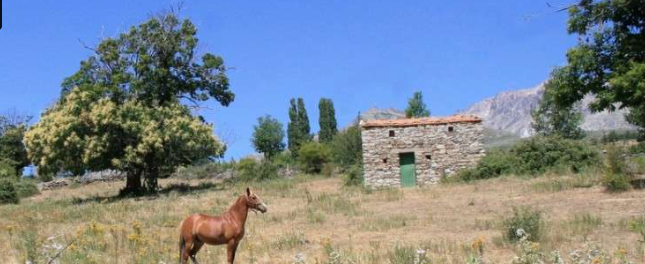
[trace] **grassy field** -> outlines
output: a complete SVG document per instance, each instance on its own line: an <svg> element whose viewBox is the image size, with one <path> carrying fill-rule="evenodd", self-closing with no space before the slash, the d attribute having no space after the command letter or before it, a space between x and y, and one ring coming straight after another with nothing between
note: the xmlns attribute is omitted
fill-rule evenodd
<svg viewBox="0 0 645 264"><path fill-rule="evenodd" d="M643 237L633 230L635 226L645 225L645 191L635 190L618 194L605 193L596 183L597 177L585 174L586 179L571 177L544 177L529 180L509 177L467 184L444 184L424 188L373 190L358 188L342 188L339 179L301 178L252 184L252 188L269 205L269 213L262 215L250 214L246 235L238 251L237 263L413 263L412 259L424 254L431 263L466 263L472 256L478 256L488 263L511 263L519 247L504 238L502 224L515 206L528 206L543 213L545 231L540 241L530 245L542 253L557 250L566 255L575 250L596 245L613 258L627 257L636 263L645 263ZM0 263L46 263L50 257L62 251L58 263L178 263L178 224L184 217L194 213L218 214L226 209L245 186L203 181L183 181L168 179L161 182L164 189L159 196L134 199L114 198L123 183L103 183L43 192L16 205L0 206ZM197 257L203 263L225 263L225 251L223 247L206 246Z"/></svg>

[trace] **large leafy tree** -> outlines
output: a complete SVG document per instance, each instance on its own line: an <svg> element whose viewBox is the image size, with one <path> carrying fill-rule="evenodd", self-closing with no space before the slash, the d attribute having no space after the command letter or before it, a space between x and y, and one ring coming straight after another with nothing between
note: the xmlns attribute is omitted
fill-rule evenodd
<svg viewBox="0 0 645 264"><path fill-rule="evenodd" d="M282 123L269 115L267 115L262 117L258 118L258 124L254 126L253 136L251 141L256 151L264 154L265 158L270 159L280 152L284 150L285 146L284 141L284 132Z"/></svg>
<svg viewBox="0 0 645 264"><path fill-rule="evenodd" d="M211 126L202 122L199 118L192 116L186 107L178 103L152 108L135 100L128 100L121 104L102 97L98 91L84 91L80 89L73 89L66 97L51 108L42 116L40 121L26 133L25 138L30 156L35 164L39 165L39 173L50 174L63 170L79 175L88 170L114 169L127 172L126 193L157 190L157 177L170 174L177 166L186 165L203 158L221 155L225 148L215 137Z"/></svg>
<svg viewBox="0 0 645 264"><path fill-rule="evenodd" d="M212 98L227 107L234 99L225 73L226 68L221 57L207 53L198 58L196 51L198 40L196 27L188 20L180 21L174 13L167 13L153 17L148 21L116 37L103 40L94 50L94 55L82 62L79 71L65 80L62 85L61 99L43 114L39 122L28 131L25 137L29 155L42 173L54 173L61 170L79 174L89 170L116 169L127 172L126 193L137 193L143 191L154 191L157 187L157 178L173 171L177 166L190 163L196 160L221 155L225 148L213 134L212 126L203 122L201 117L193 116L187 104L193 106Z"/></svg>
<svg viewBox="0 0 645 264"><path fill-rule="evenodd" d="M583 119L577 103L570 106L560 106L554 102L553 94L553 90L559 86L560 78L559 71L556 70L549 81L545 85L545 91L537 109L532 112L532 126L536 133L546 136L552 136L556 135L564 138L577 139L584 137L584 133L580 126Z"/></svg>
<svg viewBox="0 0 645 264"><path fill-rule="evenodd" d="M95 54L81 63L80 71L65 79L62 85L62 95L66 94L73 89L95 89L98 85L105 96L116 102L134 98L147 106L173 104L182 98L195 104L213 98L226 107L233 101L234 95L230 90L223 59L210 53L205 53L199 58L196 50L198 42L196 26L189 20L180 21L174 13L166 13L152 18L147 22L132 28L118 37L105 39L96 48L92 48Z"/></svg>
<svg viewBox="0 0 645 264"><path fill-rule="evenodd" d="M410 118L415 117L427 117L430 115L430 111L428 110L426 105L423 100L422 91L418 91L413 94L413 97L408 100L408 105L406 109L405 110L406 117Z"/></svg>
<svg viewBox="0 0 645 264"><path fill-rule="evenodd" d="M320 142L330 142L334 136L338 132L334 106L332 100L327 98L321 98L319 102L319 125L320 129L319 134L319 138Z"/></svg>
<svg viewBox="0 0 645 264"><path fill-rule="evenodd" d="M645 128L645 0L604 0L600 1L580 0L569 8L568 32L579 36L579 44L567 52L567 58L568 64L564 67L556 70L562 79L554 91L554 99L557 104L564 106L570 106L581 99L587 94L594 94L596 99L590 106L593 111L612 110L619 108L627 108L631 110L628 119L631 123Z"/></svg>
<svg viewBox="0 0 645 264"><path fill-rule="evenodd" d="M288 145L289 150L294 157L297 156L300 146L311 139L309 119L307 114L303 99L301 98L297 99L293 98L290 100L289 117L290 121L289 121L287 129Z"/></svg>

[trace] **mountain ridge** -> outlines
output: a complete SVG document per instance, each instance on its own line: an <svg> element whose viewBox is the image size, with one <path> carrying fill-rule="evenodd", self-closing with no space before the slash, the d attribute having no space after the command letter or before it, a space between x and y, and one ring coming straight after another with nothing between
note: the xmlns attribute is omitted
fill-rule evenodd
<svg viewBox="0 0 645 264"><path fill-rule="evenodd" d="M535 133L531 125L532 119L531 114L538 106L544 94L544 82L533 87L522 89L501 92L491 97L485 98L478 102L471 104L468 108L459 111L455 114L475 115L483 119L484 127L495 131L500 131L523 137L529 137ZM586 131L625 130L632 130L637 128L627 122L624 115L629 112L625 109L619 110L612 112L605 111L593 113L589 108L589 104L595 99L590 95L583 98L580 108L583 118L581 128ZM405 118L405 112L394 108L377 108L373 107L360 114L362 120L387 119L392 119Z"/></svg>
<svg viewBox="0 0 645 264"><path fill-rule="evenodd" d="M484 120L484 126L488 128L512 133L522 137L528 137L535 133L531 125L532 119L531 115L532 111L536 109L541 101L545 90L543 82L534 87L523 89L502 92L492 97L486 98L479 102L473 104L464 110L459 112L459 114L469 114L477 116ZM583 121L580 126L584 131L623 130L632 130L636 128L625 120L625 115L629 112L625 109L619 110L612 112L605 111L597 112L592 112L588 105L595 100L592 95L588 95L583 98L579 107L583 117Z"/></svg>

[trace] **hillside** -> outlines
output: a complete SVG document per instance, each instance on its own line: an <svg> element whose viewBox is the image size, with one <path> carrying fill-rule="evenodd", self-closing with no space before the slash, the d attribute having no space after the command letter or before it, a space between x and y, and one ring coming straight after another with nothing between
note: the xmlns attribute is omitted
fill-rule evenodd
<svg viewBox="0 0 645 264"><path fill-rule="evenodd" d="M641 264L644 260L638 234L630 231L629 226L643 217L640 207L645 201L645 192L636 191L619 194L606 193L601 187L575 184L577 177L560 175L556 177L542 177L530 180L514 178L497 179L467 184L448 184L422 188L371 190L342 188L339 179L297 178L251 184L251 188L267 202L269 210L266 214L250 214L245 237L238 251L237 263L355 263L360 264L383 263L406 264L412 262L392 261L394 254L416 254L418 249L423 250L432 263L461 264L477 253L473 245L478 242L487 263L510 263L515 256L516 246L503 238L503 222L515 206L528 206L544 211L544 233L539 245L541 251L559 250L564 257L592 242L610 254L619 248L624 250L627 257ZM177 227L183 218L194 213L218 214L224 211L247 185L224 185L215 181L179 181L175 179L162 179L160 196L129 199L115 197L123 182L103 183L45 191L40 195L26 199L19 205L0 206L0 252L6 253L1 263L25 263L27 255L42 264L65 245L71 244L60 256L60 263L137 263L144 264L177 263ZM202 263L223 263L226 254L223 246L206 246L196 257ZM304 262L293 261L298 254ZM586 175L589 180L598 180L592 175ZM408 250L396 252L395 247Z"/></svg>

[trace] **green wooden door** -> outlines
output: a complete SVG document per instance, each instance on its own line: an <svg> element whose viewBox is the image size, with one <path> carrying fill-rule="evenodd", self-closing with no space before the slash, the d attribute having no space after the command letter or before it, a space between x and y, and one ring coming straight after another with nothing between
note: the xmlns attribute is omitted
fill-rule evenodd
<svg viewBox="0 0 645 264"><path fill-rule="evenodd" d="M404 187L411 187L416 186L415 164L415 160L414 153L400 153L399 156L400 164L401 186Z"/></svg>

